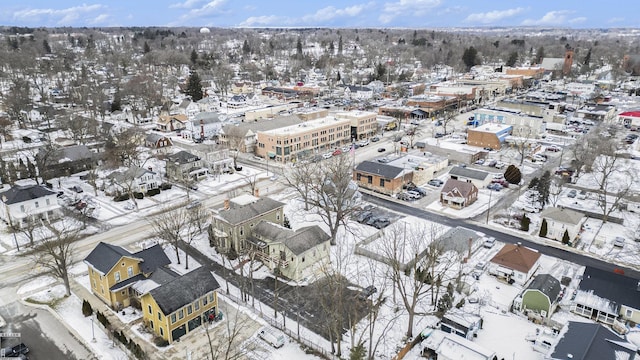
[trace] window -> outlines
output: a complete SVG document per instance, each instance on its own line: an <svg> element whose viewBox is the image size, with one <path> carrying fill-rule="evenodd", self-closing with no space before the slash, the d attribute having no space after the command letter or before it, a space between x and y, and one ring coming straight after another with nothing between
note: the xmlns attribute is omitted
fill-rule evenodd
<svg viewBox="0 0 640 360"><path fill-rule="evenodd" d="M93 279L93 287L97 289L97 285L95 279Z"/></svg>
<svg viewBox="0 0 640 360"><path fill-rule="evenodd" d="M121 280L119 271L114 273L114 278L116 282L120 282L120 280Z"/></svg>
<svg viewBox="0 0 640 360"><path fill-rule="evenodd" d="M625 317L627 318L631 318L633 315L633 311L630 309L626 309L625 313Z"/></svg>
<svg viewBox="0 0 640 360"><path fill-rule="evenodd" d="M162 320L162 316L161 312L159 312L157 313L158 317L158 320L161 321Z"/></svg>
<svg viewBox="0 0 640 360"><path fill-rule="evenodd" d="M385 185L385 179L380 179L380 182L379 183L381 187L384 187Z"/></svg>
<svg viewBox="0 0 640 360"><path fill-rule="evenodd" d="M206 306L208 304L208 300L206 296L203 298L203 306Z"/></svg>
<svg viewBox="0 0 640 360"><path fill-rule="evenodd" d="M104 288L101 284L101 293L104 294Z"/></svg>
<svg viewBox="0 0 640 360"><path fill-rule="evenodd" d="M302 262L305 262L305 257L302 257Z"/></svg>
<svg viewBox="0 0 640 360"><path fill-rule="evenodd" d="M153 321L150 321L150 326L153 330L154 329L154 325Z"/></svg>
<svg viewBox="0 0 640 360"><path fill-rule="evenodd" d="M121 290L121 295L125 295L125 290L123 290L122 292Z"/></svg>
<svg viewBox="0 0 640 360"><path fill-rule="evenodd" d="M128 277L132 277L133 275L133 269L132 267L128 267L127 269Z"/></svg>
<svg viewBox="0 0 640 360"><path fill-rule="evenodd" d="M183 319L184 317L184 310L182 309L178 311L178 317L179 319Z"/></svg>
<svg viewBox="0 0 640 360"><path fill-rule="evenodd" d="M212 302L214 301L213 295L214 297L213 293L212 293L208 295L209 297L209 301Z"/></svg>
<svg viewBox="0 0 640 360"><path fill-rule="evenodd" d="M164 332L162 327L159 328L160 332L160 335L163 336L164 336Z"/></svg>
<svg viewBox="0 0 640 360"><path fill-rule="evenodd" d="M240 227L240 235L243 236L244 234L243 227Z"/></svg>
<svg viewBox="0 0 640 360"><path fill-rule="evenodd" d="M171 322L172 324L176 322L176 314L175 313L170 316Z"/></svg>
<svg viewBox="0 0 640 360"><path fill-rule="evenodd" d="M193 309L192 305L188 305L187 308L187 313L188 315L192 314L193 310Z"/></svg>
<svg viewBox="0 0 640 360"><path fill-rule="evenodd" d="M47 206L50 205L50 199L47 198L46 200L46 204Z"/></svg>
<svg viewBox="0 0 640 360"><path fill-rule="evenodd" d="M38 208L39 208L39 203L37 200L35 203L35 207Z"/></svg>
<svg viewBox="0 0 640 360"><path fill-rule="evenodd" d="M21 212L25 212L25 207L26 206L22 205L20 207Z"/></svg>
<svg viewBox="0 0 640 360"><path fill-rule="evenodd" d="M199 310L200 306L200 304L199 300L196 300L194 304L194 307L196 311Z"/></svg>
<svg viewBox="0 0 640 360"><path fill-rule="evenodd" d="M151 305L148 305L148 310L149 314L152 314L152 309Z"/></svg>

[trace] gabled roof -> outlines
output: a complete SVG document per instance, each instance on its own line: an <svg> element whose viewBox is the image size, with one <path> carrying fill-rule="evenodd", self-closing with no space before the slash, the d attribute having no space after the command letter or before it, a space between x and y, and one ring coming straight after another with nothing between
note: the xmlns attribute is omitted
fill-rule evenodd
<svg viewBox="0 0 640 360"><path fill-rule="evenodd" d="M447 194L452 193L459 193L461 196L466 198L473 190L475 188L476 188L474 184L470 182L462 181L454 179L448 179L442 188L441 193Z"/></svg>
<svg viewBox="0 0 640 360"><path fill-rule="evenodd" d="M330 236L323 231L319 226L315 225L301 228L295 231L267 221L260 221L254 228L252 232L253 235L262 239L267 239L276 242L281 242L297 256L308 250L313 248L318 245L330 240Z"/></svg>
<svg viewBox="0 0 640 360"><path fill-rule="evenodd" d="M586 267L580 285L580 289L584 291L591 291L598 296L632 308L640 310L640 279L636 279L623 275L614 273L610 271L605 271L590 267Z"/></svg>
<svg viewBox="0 0 640 360"><path fill-rule="evenodd" d="M471 179L481 180L485 180L490 173L484 171L472 169L465 167L457 166L453 166L449 172L450 175L454 175Z"/></svg>
<svg viewBox="0 0 640 360"><path fill-rule="evenodd" d="M182 150L178 152L167 156L169 162L177 162L181 164L185 164L200 160L201 159L197 156L186 151Z"/></svg>
<svg viewBox="0 0 640 360"><path fill-rule="evenodd" d="M54 151L51 157L56 162L76 161L89 160L93 158L96 154L91 151L86 145L74 145L76 146L63 147ZM41 150L39 153L44 155L45 150Z"/></svg>
<svg viewBox="0 0 640 360"><path fill-rule="evenodd" d="M540 253L518 244L505 244L501 250L490 260L491 262L516 271L527 273L534 267L541 255Z"/></svg>
<svg viewBox="0 0 640 360"><path fill-rule="evenodd" d="M131 253L122 247L101 242L90 252L90 253L84 260L84 261L103 274L107 274L120 260L123 257L134 257Z"/></svg>
<svg viewBox="0 0 640 360"><path fill-rule="evenodd" d="M56 193L42 186L38 185L29 185L23 186L19 185L15 185L6 191L0 193L0 201L4 202L5 204L9 205L39 198L54 194Z"/></svg>
<svg viewBox="0 0 640 360"><path fill-rule="evenodd" d="M357 165L355 170L358 172L377 175L383 178L390 179L394 179L401 175L404 169L398 167L377 162L369 161L364 161Z"/></svg>
<svg viewBox="0 0 640 360"><path fill-rule="evenodd" d="M164 315L168 315L208 293L217 290L220 286L212 274L206 267L202 266L182 276L176 278L150 291L149 292L160 308Z"/></svg>
<svg viewBox="0 0 640 360"><path fill-rule="evenodd" d="M458 226L450 229L444 234L438 238L438 243L442 246L445 251L449 251L453 250L459 253L466 253L469 248L469 239L472 239L473 242L481 237L478 233L470 229Z"/></svg>
<svg viewBox="0 0 640 360"><path fill-rule="evenodd" d="M632 358L637 350L637 347L607 328L599 324L595 323L576 322L570 321L567 325L566 331L555 347L551 356L552 359L594 360ZM571 353L571 357L567 356Z"/></svg>
<svg viewBox="0 0 640 360"><path fill-rule="evenodd" d="M541 217L546 218L553 220L557 222L561 222L566 224L577 225L581 222L585 215L577 211L560 207L546 207L540 214Z"/></svg>
<svg viewBox="0 0 640 360"><path fill-rule="evenodd" d="M237 225L277 209L284 207L284 203L272 199L267 197L263 197L248 203L239 204L233 201L230 201L229 209L223 209L218 212L218 217L233 225Z"/></svg>
<svg viewBox="0 0 640 360"><path fill-rule="evenodd" d="M156 269L164 267L170 264L171 262L164 251L161 245L158 243L156 244L133 254L135 257L142 258L143 262L139 265L142 272L146 274L156 271Z"/></svg>
<svg viewBox="0 0 640 360"><path fill-rule="evenodd" d="M548 274L538 274L534 279L527 288L527 290L538 290L547 296L552 304L556 300L561 290L561 285L559 281L554 277Z"/></svg>

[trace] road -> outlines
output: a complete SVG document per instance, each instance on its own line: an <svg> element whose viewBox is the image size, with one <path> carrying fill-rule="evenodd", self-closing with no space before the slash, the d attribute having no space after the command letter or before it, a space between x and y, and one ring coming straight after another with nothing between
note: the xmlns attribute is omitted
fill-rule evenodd
<svg viewBox="0 0 640 360"><path fill-rule="evenodd" d="M613 273L616 268L624 270L626 276L632 277L636 279L640 279L640 271L627 267L620 266L609 262L568 250L566 248L559 246L558 247L541 244L522 237L516 236L479 225L477 222L460 219L454 219L441 215L429 212L419 209L382 197L367 194L363 194L363 199L378 206L388 208L397 212L417 217L452 227L460 226L484 233L495 238L500 241L513 244L519 243L536 250L543 254L566 260L580 265L592 267Z"/></svg>

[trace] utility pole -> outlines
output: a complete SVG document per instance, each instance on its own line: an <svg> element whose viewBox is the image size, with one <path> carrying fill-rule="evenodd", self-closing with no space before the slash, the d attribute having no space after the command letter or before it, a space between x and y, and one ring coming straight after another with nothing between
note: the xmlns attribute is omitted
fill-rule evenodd
<svg viewBox="0 0 640 360"><path fill-rule="evenodd" d="M491 199L493 190L491 188L490 190L490 194L489 199L487 213L486 222L488 225L490 215L491 203Z"/></svg>

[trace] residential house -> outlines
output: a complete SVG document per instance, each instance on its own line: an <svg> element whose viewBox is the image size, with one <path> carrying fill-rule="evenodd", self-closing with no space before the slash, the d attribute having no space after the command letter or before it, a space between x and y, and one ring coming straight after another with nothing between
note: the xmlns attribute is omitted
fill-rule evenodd
<svg viewBox="0 0 640 360"><path fill-rule="evenodd" d="M213 212L210 236L210 245L222 250L231 250L238 252L246 248L247 244L246 242L253 229L260 221L265 220L282 226L284 220L283 203L264 196L260 198L246 194L231 199L225 200L223 208Z"/></svg>
<svg viewBox="0 0 640 360"><path fill-rule="evenodd" d="M481 317L475 314L467 313L457 309L451 309L442 318L440 322L440 328L443 332L457 335L472 341L482 327L483 321Z"/></svg>
<svg viewBox="0 0 640 360"><path fill-rule="evenodd" d="M520 285L524 285L539 268L539 261L541 254L536 251L523 246L520 244L505 244L499 252L490 260L489 269L490 274L503 278L510 282L514 282Z"/></svg>
<svg viewBox="0 0 640 360"><path fill-rule="evenodd" d="M49 222L61 216L61 207L58 203L56 193L40 185L15 185L4 191L0 192L0 200L3 204L0 208L0 218L7 224L20 228L26 226L31 222L36 221L41 219Z"/></svg>
<svg viewBox="0 0 640 360"><path fill-rule="evenodd" d="M152 149L161 149L173 146L173 143L169 136L155 133L149 133L145 139L145 146Z"/></svg>
<svg viewBox="0 0 640 360"><path fill-rule="evenodd" d="M396 194L402 191L403 185L412 181L412 174L411 170L406 170L402 168L375 161L364 161L357 165L353 172L353 179L359 186L370 190L389 195Z"/></svg>
<svg viewBox="0 0 640 360"><path fill-rule="evenodd" d="M174 181L182 181L189 179L197 180L204 176L209 172L204 162L200 157L183 150L176 153L168 155L165 162L166 176Z"/></svg>
<svg viewBox="0 0 640 360"><path fill-rule="evenodd" d="M56 177L66 176L95 168L98 164L99 158L98 154L94 153L85 145L76 145L52 150L41 148L36 155L36 161L46 165L41 171L44 171L40 175L48 179Z"/></svg>
<svg viewBox="0 0 640 360"><path fill-rule="evenodd" d="M568 359L577 360L591 360L614 359L636 360L640 358L638 354L638 346L632 343L601 324L582 322L569 321L566 326L566 330L563 329L560 333L560 338L557 344L549 349L550 353L544 358L547 360L564 360Z"/></svg>
<svg viewBox="0 0 640 360"><path fill-rule="evenodd" d="M253 86L252 82L248 81L236 81L238 82L233 82L231 85L231 90L232 94L236 95L243 94L248 94L252 92L253 92Z"/></svg>
<svg viewBox="0 0 640 360"><path fill-rule="evenodd" d="M536 313L543 317L550 318L554 312L558 304L559 299L558 297L561 291L561 284L556 278L548 274L538 274L533 280L514 301L514 309L523 312L527 312L531 311Z"/></svg>
<svg viewBox="0 0 640 360"><path fill-rule="evenodd" d="M148 169L133 166L124 171L115 171L107 175L104 186L104 191L109 194L114 195L132 192L133 193L145 193L150 190L158 189L162 183L162 178L158 173Z"/></svg>
<svg viewBox="0 0 640 360"><path fill-rule="evenodd" d="M156 121L156 130L164 132L180 131L186 127L186 123L188 120L188 116L183 114L172 115L164 114L160 115Z"/></svg>
<svg viewBox="0 0 640 360"><path fill-rule="evenodd" d="M238 94L240 95L234 95L230 98L227 101L227 108L232 109L239 109L245 107L249 105L249 99L248 95L242 94Z"/></svg>
<svg viewBox="0 0 640 360"><path fill-rule="evenodd" d="M213 92L209 92L208 96L202 98L201 100L197 101L197 104L199 108L199 112L213 112L217 111L220 107L220 99Z"/></svg>
<svg viewBox="0 0 640 360"><path fill-rule="evenodd" d="M261 261L272 271L278 269L283 276L294 281L299 281L313 273L314 266L329 263L330 236L317 225L309 226L294 230L263 220L253 227L247 241L256 251L256 257Z"/></svg>
<svg viewBox="0 0 640 360"><path fill-rule="evenodd" d="M442 205L457 209L462 209L472 204L477 200L478 194L478 189L471 181L467 182L451 178L446 181L440 193L440 202Z"/></svg>
<svg viewBox="0 0 640 360"><path fill-rule="evenodd" d="M624 321L630 321L634 323L640 323L640 279L637 279L609 271L601 270L591 267L586 267L584 273L580 282L579 289L571 306L571 311L582 316L607 324L613 324L615 319L620 319Z"/></svg>
<svg viewBox="0 0 640 360"><path fill-rule="evenodd" d="M444 251L454 251L462 256L467 255L467 259L472 253L480 247L484 238L476 232L467 228L459 226L450 229L438 238L438 243Z"/></svg>
<svg viewBox="0 0 640 360"><path fill-rule="evenodd" d="M206 139L212 139L218 136L218 134L224 123L219 117L219 113L206 113L202 112L195 115L192 120L188 121L184 130L180 134L182 138L188 139L192 139L195 141L200 142Z"/></svg>
<svg viewBox="0 0 640 360"><path fill-rule="evenodd" d="M346 99L363 100L369 100L373 98L373 89L363 86L347 85L344 89L344 96Z"/></svg>
<svg viewBox="0 0 640 360"><path fill-rule="evenodd" d="M460 166L455 166L450 169L449 174L449 178L463 182L473 183L477 189L484 188L491 183L492 177L488 172L469 168Z"/></svg>
<svg viewBox="0 0 640 360"><path fill-rule="evenodd" d="M485 348L463 337L452 334L439 330L432 330L422 335L424 339L422 342L423 349L422 353L424 357L442 360L458 360L462 359L469 360L493 360L496 355L494 351Z"/></svg>
<svg viewBox="0 0 640 360"><path fill-rule="evenodd" d="M118 309L132 305L132 299L137 299L135 292L131 290L132 285L149 277L160 268L166 267L171 263L161 245L157 244L134 253L130 252L124 248L114 245L100 242L83 261L88 267L89 281L92 293L112 308Z"/></svg>
<svg viewBox="0 0 640 360"><path fill-rule="evenodd" d="M173 104L170 108L170 115L185 115L189 118L193 118L200 110L200 109L197 103L192 101L189 99L183 99L179 104Z"/></svg>
<svg viewBox="0 0 640 360"><path fill-rule="evenodd" d="M565 231L568 233L570 242L575 242L582 230L582 226L586 220L583 214L577 211L561 207L546 207L540 214L542 221L546 221L547 227L546 238L562 241L564 236Z"/></svg>
<svg viewBox="0 0 640 360"><path fill-rule="evenodd" d="M211 272L207 267L203 266L162 284L152 289L141 296L140 301L143 313L143 322L158 336L170 343L195 330L215 317L218 312L218 304L217 291L220 286Z"/></svg>

